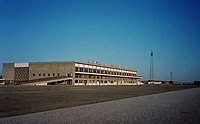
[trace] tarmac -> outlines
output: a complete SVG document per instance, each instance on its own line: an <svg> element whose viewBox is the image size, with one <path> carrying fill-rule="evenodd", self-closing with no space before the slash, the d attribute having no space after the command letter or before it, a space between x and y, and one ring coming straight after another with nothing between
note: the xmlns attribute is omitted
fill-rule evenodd
<svg viewBox="0 0 200 124"><path fill-rule="evenodd" d="M195 88L191 89L183 90L157 94L135 97L99 103L80 106L68 108L54 110L35 113L24 115L14 116L12 117L0 118L0 124L60 124L105 124L134 124L132 123L141 124L156 124L160 123L165 124L200 124L200 88Z"/></svg>

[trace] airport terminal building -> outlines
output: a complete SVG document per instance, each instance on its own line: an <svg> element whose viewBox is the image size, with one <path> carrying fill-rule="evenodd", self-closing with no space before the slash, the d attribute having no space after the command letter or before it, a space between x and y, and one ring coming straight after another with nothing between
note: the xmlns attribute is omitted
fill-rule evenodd
<svg viewBox="0 0 200 124"><path fill-rule="evenodd" d="M18 63L4 63L3 66L3 79L5 79L5 81L9 81L14 82L18 84L41 85L61 84L72 85L138 85L138 80L142 77L138 76L137 71L135 71L129 68L125 68L108 64L99 64L96 62L86 62L66 61L64 62L40 62Z"/></svg>

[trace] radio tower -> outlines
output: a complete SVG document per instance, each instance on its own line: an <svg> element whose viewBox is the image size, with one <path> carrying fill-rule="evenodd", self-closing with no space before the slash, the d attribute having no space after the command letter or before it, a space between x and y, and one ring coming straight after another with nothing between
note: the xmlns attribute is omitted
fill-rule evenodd
<svg viewBox="0 0 200 124"><path fill-rule="evenodd" d="M151 51L150 56L150 80L152 80L153 82L154 78L154 74L153 61L153 51Z"/></svg>
<svg viewBox="0 0 200 124"><path fill-rule="evenodd" d="M171 71L170 76L170 81L173 81L173 73Z"/></svg>

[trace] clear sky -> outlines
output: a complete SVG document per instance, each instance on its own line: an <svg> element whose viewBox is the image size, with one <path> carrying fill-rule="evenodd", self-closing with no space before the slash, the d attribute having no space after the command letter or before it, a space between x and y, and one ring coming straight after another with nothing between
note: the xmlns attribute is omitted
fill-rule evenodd
<svg viewBox="0 0 200 124"><path fill-rule="evenodd" d="M170 80L170 72L173 72L173 79L177 81L192 82L195 80L200 80L200 0L0 0L0 74L2 71L2 63L15 62L55 61L64 61L73 60L86 62L89 60L94 60L109 64L109 63L123 66L127 66L137 70L139 74L143 76L143 79L149 79L150 59L150 51L154 50L154 63L155 79Z"/></svg>

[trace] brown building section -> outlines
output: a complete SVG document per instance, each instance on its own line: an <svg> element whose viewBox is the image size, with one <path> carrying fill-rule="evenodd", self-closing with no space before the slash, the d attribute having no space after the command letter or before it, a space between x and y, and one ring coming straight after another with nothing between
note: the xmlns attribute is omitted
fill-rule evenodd
<svg viewBox="0 0 200 124"><path fill-rule="evenodd" d="M18 63L8 63L3 65L3 78L6 80L13 80L17 82L23 83L36 84L40 83L43 84L55 84L62 83L70 85L137 85L138 81L140 78L137 74L137 72L130 69L115 66L111 65L106 65L94 63L87 63L71 61L68 61L64 62L40 62Z"/></svg>
<svg viewBox="0 0 200 124"><path fill-rule="evenodd" d="M74 72L74 62L33 62L35 63L30 63L29 66L29 80L39 79L46 78L57 77L64 76L68 76L69 74L73 74Z"/></svg>
<svg viewBox="0 0 200 124"><path fill-rule="evenodd" d="M15 72L14 63L4 63L3 66L3 76L2 74L3 78L3 79L10 80L14 80L15 76Z"/></svg>

